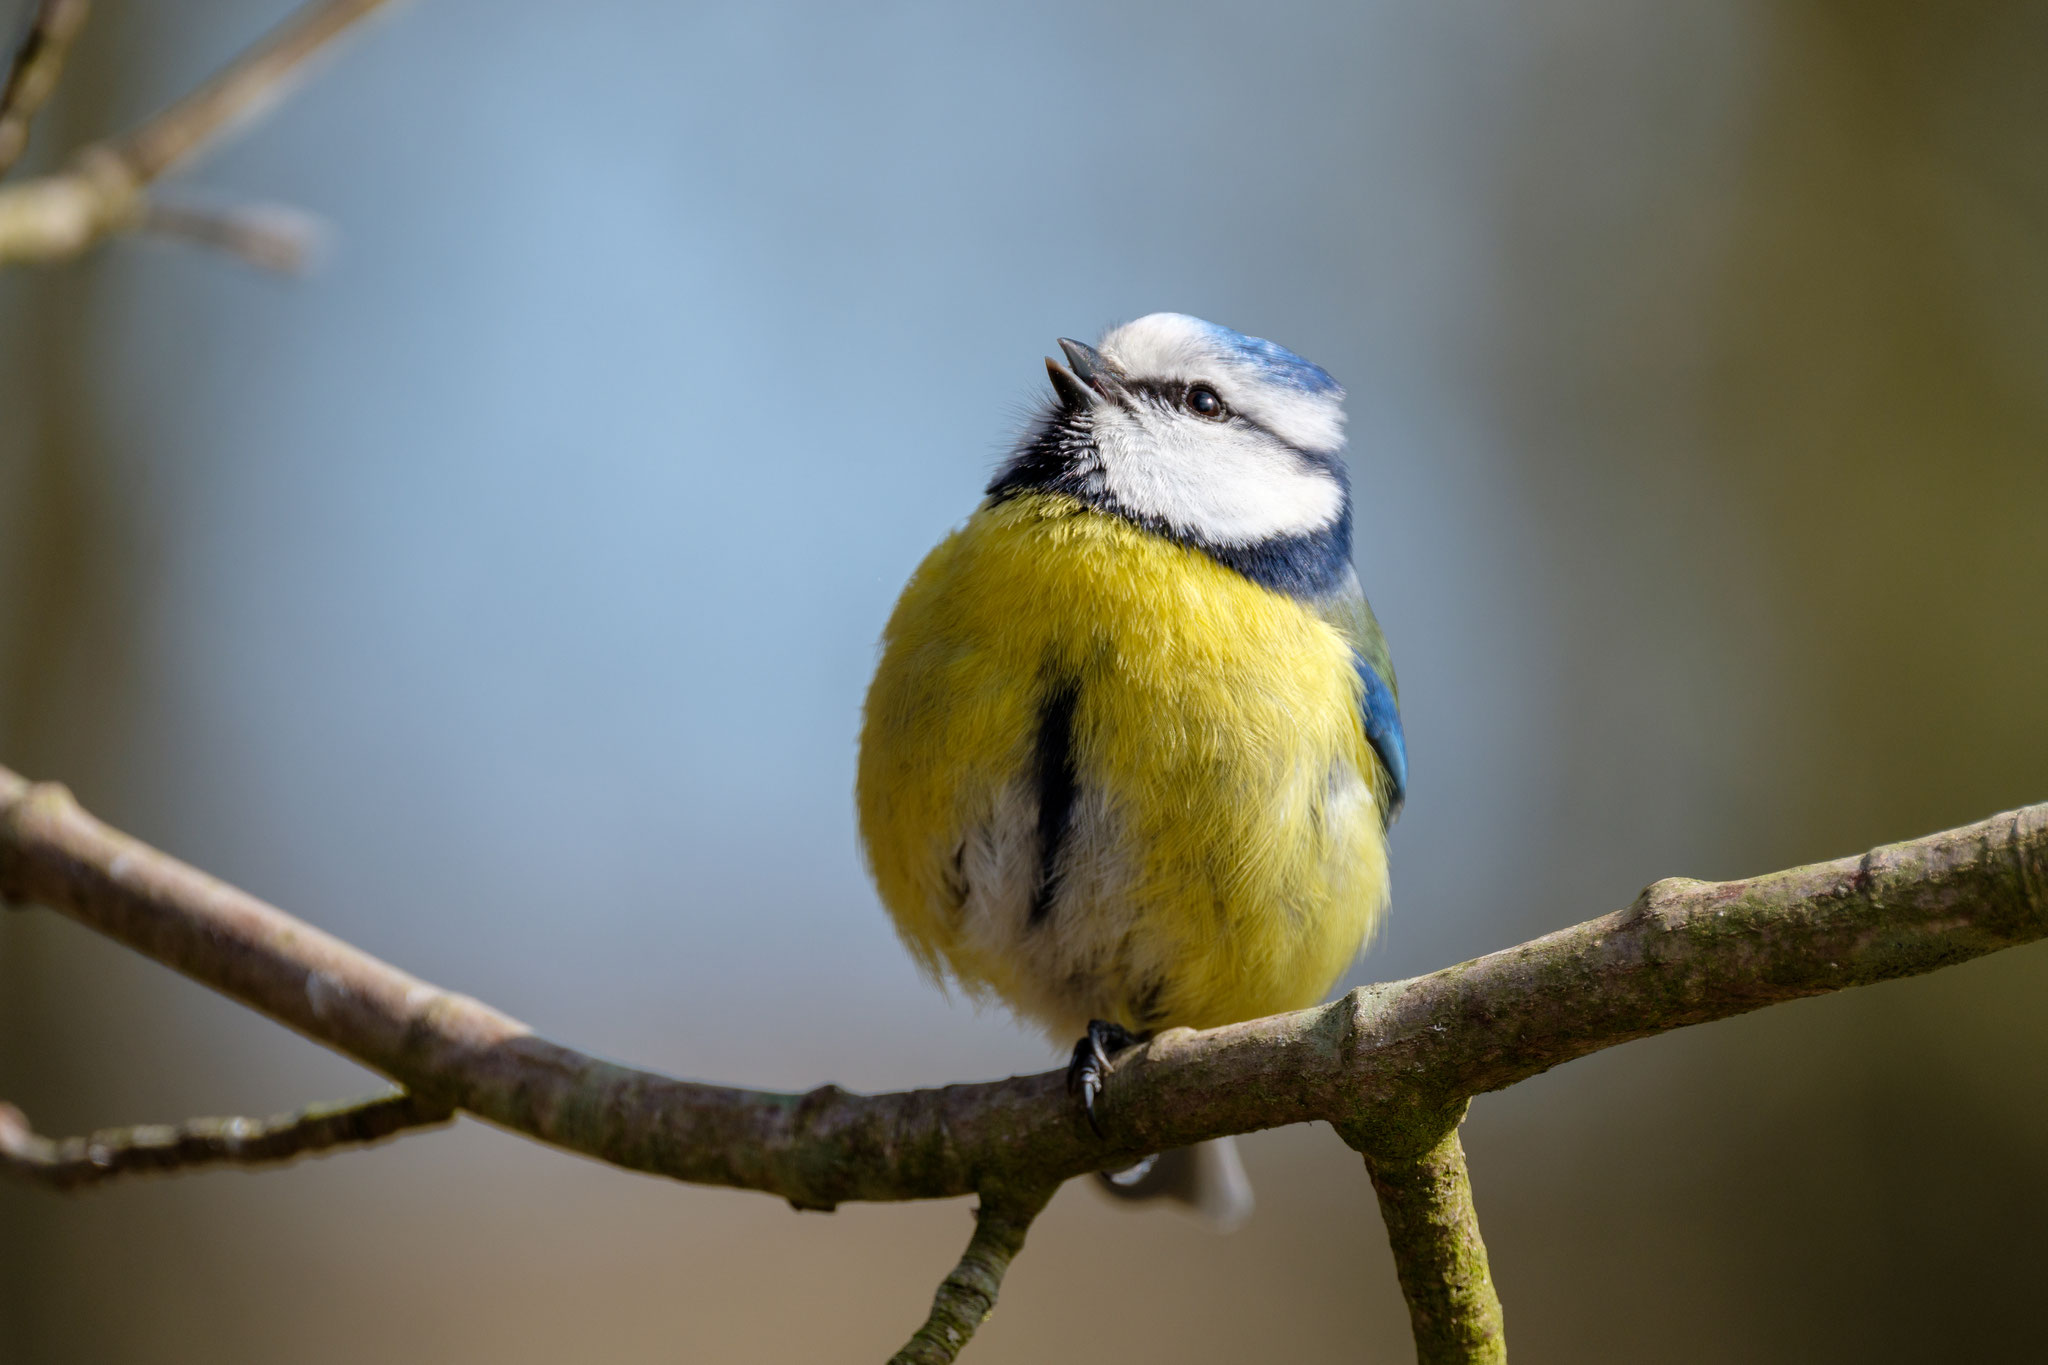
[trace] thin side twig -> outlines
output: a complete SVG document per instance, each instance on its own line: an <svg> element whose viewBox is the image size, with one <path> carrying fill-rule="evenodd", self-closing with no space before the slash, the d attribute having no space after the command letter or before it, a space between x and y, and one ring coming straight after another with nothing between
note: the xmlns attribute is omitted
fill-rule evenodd
<svg viewBox="0 0 2048 1365"><path fill-rule="evenodd" d="M33 122L58 85L68 53L90 10L90 0L38 0L0 89L0 178L4 178L27 147Z"/></svg>
<svg viewBox="0 0 2048 1365"><path fill-rule="evenodd" d="M1472 1195L1464 1153L1455 1128L1420 1156L1381 1156L1365 1152L1366 1165L1378 1199L1410 1315L1418 1365L1503 1365L1507 1359L1502 1308L1494 1287Z"/></svg>
<svg viewBox="0 0 2048 1365"><path fill-rule="evenodd" d="M984 1192L976 1212L976 1227L965 1253L936 1291L929 1317L908 1342L891 1360L889 1365L951 1365L971 1337L993 1311L1006 1270L1021 1249L1031 1224L1044 1208L1057 1187L1049 1186L1022 1194Z"/></svg>
<svg viewBox="0 0 2048 1365"><path fill-rule="evenodd" d="M83 148L61 172L0 189L0 265L75 257L112 234L137 228L147 220L148 187L284 97L311 61L336 39L392 0L313 0L205 84L124 135Z"/></svg>
<svg viewBox="0 0 2048 1365"><path fill-rule="evenodd" d="M361 1146L449 1124L455 1117L454 1107L404 1092L362 1101L312 1106L298 1112L265 1118L197 1118L174 1125L148 1125L96 1131L88 1136L54 1140L35 1134L19 1108L0 1102L0 1167L17 1176L63 1190L75 1189L127 1176L165 1173L212 1166L266 1166L346 1147Z"/></svg>
<svg viewBox="0 0 2048 1365"><path fill-rule="evenodd" d="M326 238L324 224L309 214L281 205L246 205L227 207L165 202L162 198L153 198L138 229L145 233L189 242L227 253L257 267L282 274L303 274L312 267Z"/></svg>

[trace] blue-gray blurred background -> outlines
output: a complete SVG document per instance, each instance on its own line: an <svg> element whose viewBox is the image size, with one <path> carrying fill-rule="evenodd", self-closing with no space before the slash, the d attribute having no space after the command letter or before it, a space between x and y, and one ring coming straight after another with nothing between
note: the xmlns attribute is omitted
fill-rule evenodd
<svg viewBox="0 0 2048 1365"><path fill-rule="evenodd" d="M2048 797L2048 158L2048 3L1768 0L842 6L416 0L369 27L294 98L176 184L189 200L296 204L333 225L325 268L291 281L174 244L124 240L75 265L0 275L0 763L71 784L99 814L429 979L483 997L566 1042L682 1075L771 1086L903 1087L1048 1067L1041 1040L935 992L907 964L863 876L849 798L858 712L884 614L921 553L965 514L1039 387L1051 342L1158 308L1195 312L1300 349L1349 386L1362 574L1394 641L1415 768L1391 927L1356 979L1419 972L1620 906L1658 875L1731 876L1856 851ZM2048 957L2041 948L1617 1049L1474 1104L1465 1137L1518 1361L2012 1360L2038 1348L2038 1288L2048 1268ZM66 1197L0 1188L0 1356L11 1362L878 1361L916 1325L970 1225L965 1202L800 1216L770 1199L627 1176L470 1124L271 1174L219 1173ZM974 1361L1404 1361L1411 1347L1378 1216L1356 1159L1320 1127L1250 1139L1260 1213L1231 1238L1069 1188L1035 1230ZM205 1113L267 1112L378 1089L375 1078L52 915L0 916L0 1091L51 1133ZM283 0L102 0L35 163L156 109L286 12Z"/></svg>

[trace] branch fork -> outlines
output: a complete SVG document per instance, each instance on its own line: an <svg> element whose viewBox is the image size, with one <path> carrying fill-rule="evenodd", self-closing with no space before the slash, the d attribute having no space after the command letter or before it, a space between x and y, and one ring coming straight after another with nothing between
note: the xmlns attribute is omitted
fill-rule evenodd
<svg viewBox="0 0 2048 1365"><path fill-rule="evenodd" d="M0 770L0 898L43 903L378 1071L420 1097L422 1120L456 1109L555 1146L677 1180L761 1190L808 1209L854 1201L982 1196L975 1239L941 1293L912 1360L937 1359L992 1295L1045 1196L1066 1179L1214 1137L1311 1120L1329 1120L1363 1156L1381 1201L1425 1362L1501 1360L1501 1325L1455 1129L1468 1101L1604 1047L1784 1001L1928 971L2048 936L2048 804L1850 858L1722 884L1672 878L1649 887L1629 908L1430 975L1364 987L1319 1008L1204 1031L1170 1030L1116 1057L1108 1083L1109 1139L1094 1138L1057 1073L870 1096L828 1086L800 1095L700 1084L619 1066L548 1041L483 1003L427 984L93 819L63 789Z"/></svg>
<svg viewBox="0 0 2048 1365"><path fill-rule="evenodd" d="M219 248L261 267L288 270L304 268L315 237L304 214L286 218L273 208L215 210L153 203L152 187L276 101L334 41L390 0L313 0L204 85L124 135L83 147L60 172L0 188L0 265L73 259L111 236L145 230ZM26 144L30 123L55 87L67 50L86 16L85 0L42 0L0 92L0 176L4 176Z"/></svg>

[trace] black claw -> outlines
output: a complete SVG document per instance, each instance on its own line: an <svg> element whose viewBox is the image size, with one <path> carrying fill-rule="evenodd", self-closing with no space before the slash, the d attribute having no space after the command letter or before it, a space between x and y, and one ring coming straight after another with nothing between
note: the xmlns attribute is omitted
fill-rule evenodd
<svg viewBox="0 0 2048 1365"><path fill-rule="evenodd" d="M1106 1136L1096 1114L1095 1099L1103 1090L1106 1072L1112 1056L1142 1041L1141 1037L1112 1022L1091 1019L1084 1035L1074 1046L1067 1074L1068 1092L1078 1095L1091 1128L1098 1137Z"/></svg>

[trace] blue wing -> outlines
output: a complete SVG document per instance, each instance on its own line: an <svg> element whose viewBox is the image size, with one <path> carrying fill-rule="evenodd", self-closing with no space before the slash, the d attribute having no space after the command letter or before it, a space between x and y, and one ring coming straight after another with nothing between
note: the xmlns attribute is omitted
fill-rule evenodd
<svg viewBox="0 0 2048 1365"><path fill-rule="evenodd" d="M1408 784L1408 767L1404 732L1394 691L1376 668L1361 655L1354 653L1354 666L1363 685L1362 705L1365 733L1389 779L1390 790L1384 804L1384 823L1391 825L1405 803Z"/></svg>
<svg viewBox="0 0 2048 1365"><path fill-rule="evenodd" d="M1385 777L1386 789L1377 793L1381 801L1385 825L1391 825L1403 806L1408 791L1408 763L1404 732L1398 706L1398 689L1385 638L1353 572L1347 571L1337 590L1310 607L1338 631L1351 647L1354 666L1362 685L1361 712L1366 737L1377 755Z"/></svg>

